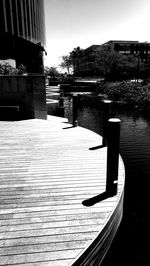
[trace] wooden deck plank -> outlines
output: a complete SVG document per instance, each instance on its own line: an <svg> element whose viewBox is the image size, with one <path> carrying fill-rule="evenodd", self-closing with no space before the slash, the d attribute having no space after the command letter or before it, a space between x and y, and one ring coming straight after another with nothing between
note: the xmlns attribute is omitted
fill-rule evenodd
<svg viewBox="0 0 150 266"><path fill-rule="evenodd" d="M56 236L54 235L50 235L45 236L40 236L25 238L20 239L18 244L18 239L12 239L0 240L0 242L1 246L6 247L11 247L18 246L16 247L32 245L36 245L41 244L39 245L47 244L56 243ZM90 231L88 232L80 232L76 233L64 234L59 235L59 239L57 236L57 242L58 244L62 242L65 244L65 243L69 241L70 242L80 240L85 240L89 241L95 235L96 231Z"/></svg>
<svg viewBox="0 0 150 266"><path fill-rule="evenodd" d="M23 263L24 264L20 263L16 265L18 266L25 266L23 265L29 266L33 265L34 266L65 266L70 264L72 260L73 259L67 260L69 259L65 259L61 260L51 261L47 260L49 261L46 261L42 262L44 261L37 262L27 263L25 264ZM8 265L12 266L15 264L10 264Z"/></svg>
<svg viewBox="0 0 150 266"><path fill-rule="evenodd" d="M4 231L4 226L12 225L10 226L16 225L20 226L24 225L25 226L29 224L32 226L32 224L37 224L42 222L43 223L49 223L54 222L52 223L58 222L69 221L69 222L77 220L81 220L94 219L105 219L107 216L108 215L106 211L104 209L104 212L98 213L93 212L91 213L84 213L78 214L78 216L75 215L77 214L72 214L64 216L65 215L53 216L45 216L41 218L42 217L35 217L31 219L22 219L24 220L18 219L13 219L10 224L10 220L9 219L5 220L1 220L1 231Z"/></svg>
<svg viewBox="0 0 150 266"><path fill-rule="evenodd" d="M1 256L0 265L7 265L11 264L15 265L19 263L23 263L25 262L32 263L37 261L41 262L45 261L49 261L51 262L64 259L73 259L75 255L76 257L78 254L82 249L76 249L70 250L70 249L68 250L54 251L50 252L46 251L42 253L39 252L38 255L38 261L37 258L37 254L33 254L31 253L18 255L5 256Z"/></svg>
<svg viewBox="0 0 150 266"><path fill-rule="evenodd" d="M17 255L24 254L24 255L27 254L36 253L40 252L41 253L45 251L50 252L52 252L56 250L56 249L61 251L66 250L70 250L70 246L73 250L75 249L79 249L84 248L87 242L87 239L83 240L69 241L64 242L60 242L56 244L57 243L49 243L33 245L22 246L4 247L2 251L1 250L0 255L12 255L19 254Z"/></svg>
<svg viewBox="0 0 150 266"><path fill-rule="evenodd" d="M41 266L47 265L58 266L63 266L72 265L84 252L84 251L103 230L116 208L124 187L124 168L121 157L119 167L119 186L117 195L98 203L91 207L86 207L82 204L83 200L97 195L105 191L106 179L106 148L93 151L89 148L101 145L101 137L90 131L79 127L73 128L67 123L66 119L50 116L47 121L35 119L31 120L12 122L0 122L0 165L1 169L0 178L0 265L22 265L26 266L30 265ZM119 222L112 219L107 235L116 222L116 229ZM115 213L119 214L119 208ZM119 219L122 216L120 211Z"/></svg>

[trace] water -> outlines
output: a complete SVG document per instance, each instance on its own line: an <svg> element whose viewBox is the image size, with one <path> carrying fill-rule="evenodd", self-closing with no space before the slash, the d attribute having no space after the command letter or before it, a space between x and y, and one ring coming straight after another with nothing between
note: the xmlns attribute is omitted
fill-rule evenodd
<svg viewBox="0 0 150 266"><path fill-rule="evenodd" d="M121 120L120 153L125 163L126 175L124 207L124 214L123 219L116 236L108 253L102 264L102 266L143 265L141 266L147 265L147 259L149 260L147 249L148 249L148 237L149 227L148 223L149 215L149 188L150 166L150 118L146 118L139 114L125 111L121 108L116 107L112 111L112 116L122 119ZM101 107L95 104L96 107L82 104L78 111L78 119L79 125L92 130L97 133L102 134L102 125L101 121L102 115L102 111Z"/></svg>

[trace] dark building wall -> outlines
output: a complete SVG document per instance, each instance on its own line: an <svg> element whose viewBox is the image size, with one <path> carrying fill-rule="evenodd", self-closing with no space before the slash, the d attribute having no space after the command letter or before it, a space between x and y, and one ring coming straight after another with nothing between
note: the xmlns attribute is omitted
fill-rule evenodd
<svg viewBox="0 0 150 266"><path fill-rule="evenodd" d="M15 59L18 64L26 64L28 72L39 73L43 72L43 56L45 41L45 28L44 5L44 0L0 0L0 35L1 39L0 46L0 58L5 59L10 58Z"/></svg>
<svg viewBox="0 0 150 266"><path fill-rule="evenodd" d="M45 80L45 76L43 75L33 75L21 76L23 75L17 76L8 76L4 75L6 76L0 76L0 107L1 111L5 106L5 112L10 109L11 111L10 107L18 106L19 108L19 119L31 119L36 118L43 119L47 119L46 101ZM2 115L0 112L0 120L2 119Z"/></svg>

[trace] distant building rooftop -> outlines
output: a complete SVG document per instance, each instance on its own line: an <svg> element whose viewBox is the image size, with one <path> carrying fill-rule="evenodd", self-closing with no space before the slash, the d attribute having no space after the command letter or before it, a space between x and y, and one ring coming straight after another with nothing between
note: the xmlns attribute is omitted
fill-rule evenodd
<svg viewBox="0 0 150 266"><path fill-rule="evenodd" d="M139 43L139 41L135 41L125 40L111 40L103 44L116 43L120 43L125 44L126 43L130 44L131 43L135 43L133 44Z"/></svg>
<svg viewBox="0 0 150 266"><path fill-rule="evenodd" d="M150 43L145 41L145 42L134 41L130 40L109 40L109 41L99 45L92 45L88 47L85 49L86 51L95 50L98 48L99 48L104 45L113 44L140 44L138 43L142 44L140 43L145 44L150 44Z"/></svg>

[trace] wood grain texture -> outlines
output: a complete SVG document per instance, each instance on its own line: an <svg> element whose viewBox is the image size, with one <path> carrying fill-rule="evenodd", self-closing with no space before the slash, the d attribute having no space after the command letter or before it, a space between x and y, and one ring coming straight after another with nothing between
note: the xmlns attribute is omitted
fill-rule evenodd
<svg viewBox="0 0 150 266"><path fill-rule="evenodd" d="M107 148L92 150L90 148L101 145L102 140L100 136L86 129L79 127L74 128L63 118L48 116L48 120L40 120L36 119L12 122L0 121L0 265L6 265L43 266L47 265L51 266L84 265L100 265L101 262L116 232L122 218L124 182L125 176L124 166L121 157L119 163L119 178L118 193L116 196L108 198L90 207L86 207L81 203L85 200L105 192L106 180L106 158Z"/></svg>

